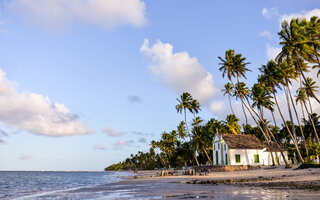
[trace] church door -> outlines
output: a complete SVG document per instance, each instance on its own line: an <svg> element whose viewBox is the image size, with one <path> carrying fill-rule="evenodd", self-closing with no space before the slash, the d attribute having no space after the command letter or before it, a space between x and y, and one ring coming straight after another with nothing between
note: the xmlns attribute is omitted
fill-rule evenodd
<svg viewBox="0 0 320 200"><path fill-rule="evenodd" d="M218 151L216 151L216 165L218 165Z"/></svg>

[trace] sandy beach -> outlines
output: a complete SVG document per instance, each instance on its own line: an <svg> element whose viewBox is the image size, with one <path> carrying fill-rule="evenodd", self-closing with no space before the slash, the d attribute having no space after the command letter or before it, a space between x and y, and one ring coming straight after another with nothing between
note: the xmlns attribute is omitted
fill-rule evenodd
<svg viewBox="0 0 320 200"><path fill-rule="evenodd" d="M282 166L277 168L265 167L258 169L244 171L224 172L212 172L205 175L187 176L173 176L159 177L160 171L141 171L133 176L126 177L124 180L112 185L116 188L123 191L122 195L117 198L122 199L190 199L194 198L199 199L320 199L320 169L304 169L300 170L292 169L286 169Z"/></svg>

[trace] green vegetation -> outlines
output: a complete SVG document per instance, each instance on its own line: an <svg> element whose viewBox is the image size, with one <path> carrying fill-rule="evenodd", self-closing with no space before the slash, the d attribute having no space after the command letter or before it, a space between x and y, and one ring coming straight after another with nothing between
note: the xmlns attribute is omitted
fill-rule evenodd
<svg viewBox="0 0 320 200"><path fill-rule="evenodd" d="M320 155L320 142L318 134L320 130L320 115L313 112L311 101L313 99L320 104L319 94L319 86L307 74L311 68L318 70L317 75L320 75L320 19L314 16L309 20L297 18L282 23L282 29L278 34L280 38L282 49L275 60L271 60L259 68L260 73L255 84L250 88L245 84L246 73L252 71L247 67L250 63L246 62L246 58L232 50L226 50L224 58L218 57L221 61L219 69L222 73L222 77L229 79L222 91L228 96L232 114L227 115L226 120L222 121L213 118L205 122L197 114L201 111L199 102L188 93L184 92L178 100L176 108L178 113L184 114L184 120L178 125L176 130L162 133L159 141L152 141L150 151L145 153L139 152L123 161L105 168L108 170L149 169L189 166L212 163L212 140L216 132L223 134L252 134L264 141L270 147L275 144L282 156L288 168L290 164L284 155L282 147L287 148L290 160L296 155L299 163L308 163ZM234 112L231 102L231 97L234 97L241 102L243 114L246 120L242 127L238 124L239 120ZM278 101L277 92L283 92L287 105L281 107ZM195 116L190 126L187 122L187 111ZM273 112L280 113L282 122L277 124ZM298 83L299 87L295 94L293 94L293 82ZM265 112L271 112L273 124L270 119L265 118ZM252 127L248 122L248 118L252 119L256 126ZM286 110L289 114L287 119L283 114ZM302 167L319 165L302 164ZM278 159L271 159L277 161L274 165L279 164Z"/></svg>
<svg viewBox="0 0 320 200"><path fill-rule="evenodd" d="M297 169L301 169L314 168L320 168L320 164L308 163L303 163L305 164L301 164Z"/></svg>

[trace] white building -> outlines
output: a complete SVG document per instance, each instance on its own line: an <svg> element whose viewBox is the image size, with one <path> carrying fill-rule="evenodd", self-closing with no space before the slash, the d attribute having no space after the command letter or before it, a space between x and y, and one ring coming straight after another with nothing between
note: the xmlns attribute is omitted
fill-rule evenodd
<svg viewBox="0 0 320 200"><path fill-rule="evenodd" d="M271 152L273 153L276 165L279 158L280 164L284 165L285 164L281 155L277 148L273 146L271 150L254 135L242 135L226 134L220 135L217 133L213 140L213 165L272 165L272 161ZM287 151L283 148L283 153L288 161Z"/></svg>

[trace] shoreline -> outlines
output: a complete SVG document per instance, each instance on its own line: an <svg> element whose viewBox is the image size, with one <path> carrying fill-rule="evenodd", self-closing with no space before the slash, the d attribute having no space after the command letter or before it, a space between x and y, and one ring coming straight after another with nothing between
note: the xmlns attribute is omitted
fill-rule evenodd
<svg viewBox="0 0 320 200"><path fill-rule="evenodd" d="M315 168L294 170L296 169L285 169L282 165L275 168L265 167L244 171L222 172L212 172L205 175L199 175L191 176L187 175L167 176L162 177L158 176L161 170L140 171L132 176L123 177L124 179L116 184L121 188L129 191L132 198L173 199L177 198L180 199L188 198L207 199L215 198L220 199L249 199L269 197L273 199L320 199L320 169Z"/></svg>

